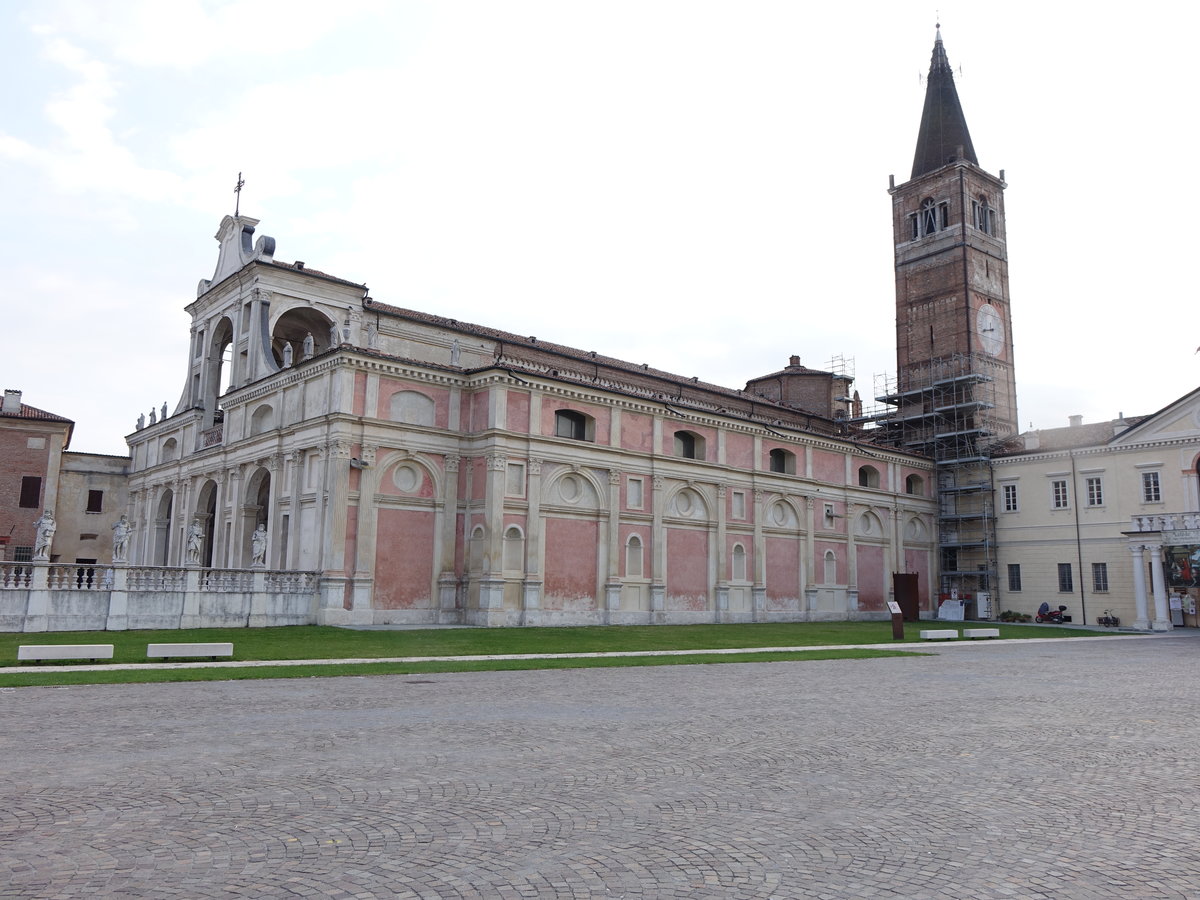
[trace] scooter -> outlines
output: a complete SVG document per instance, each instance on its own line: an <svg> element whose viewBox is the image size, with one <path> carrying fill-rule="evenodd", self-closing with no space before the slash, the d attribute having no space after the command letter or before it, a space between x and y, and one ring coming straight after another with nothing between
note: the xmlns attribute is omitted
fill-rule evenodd
<svg viewBox="0 0 1200 900"><path fill-rule="evenodd" d="M1062 624L1070 619L1064 615L1067 608L1065 605L1060 605L1057 610L1051 610L1045 602L1035 615L1035 623Z"/></svg>
<svg viewBox="0 0 1200 900"><path fill-rule="evenodd" d="M1112 614L1112 609L1106 609L1104 615L1097 617L1097 624L1106 627L1118 627L1120 624L1120 618Z"/></svg>

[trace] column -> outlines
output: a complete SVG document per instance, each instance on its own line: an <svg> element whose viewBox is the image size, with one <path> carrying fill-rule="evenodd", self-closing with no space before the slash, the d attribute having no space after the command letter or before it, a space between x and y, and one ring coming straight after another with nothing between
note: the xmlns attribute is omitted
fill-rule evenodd
<svg viewBox="0 0 1200 900"><path fill-rule="evenodd" d="M623 476L619 470L613 469L608 472L609 489L608 504L607 539L606 568L604 591L604 608L602 618L605 624L611 624L610 616L612 611L620 610L622 585L620 577L620 553L621 549L620 532L620 487Z"/></svg>
<svg viewBox="0 0 1200 900"><path fill-rule="evenodd" d="M1169 631L1174 628L1170 618L1167 595L1163 570L1162 544L1151 544L1147 546L1150 551L1152 583L1155 613L1155 617L1151 625L1153 631Z"/></svg>
<svg viewBox="0 0 1200 900"><path fill-rule="evenodd" d="M652 500L651 569L650 602L650 616L652 622L662 622L665 612L666 537L663 524L663 495L665 484L663 476L656 474L652 476ZM661 437L661 423L656 417L655 424L655 435L656 447Z"/></svg>
<svg viewBox="0 0 1200 900"><path fill-rule="evenodd" d="M542 459L530 457L528 461L526 493L527 499L527 512L525 542L524 578L522 590L522 624L533 624L540 606L543 584L541 573L541 538L543 526L540 510L542 465Z"/></svg>
<svg viewBox="0 0 1200 900"><path fill-rule="evenodd" d="M727 504L728 486L724 484L717 484L717 510L715 560L716 564L716 599L715 622L729 621L729 552L727 536Z"/></svg>
<svg viewBox="0 0 1200 900"><path fill-rule="evenodd" d="M348 581L346 569L346 524L348 512L349 472L349 461L351 457L351 442L335 439L327 442L323 485L326 499L323 511L323 529L324 569L321 591L322 595L319 621L322 625L346 622L349 618L346 612L346 589Z"/></svg>
<svg viewBox="0 0 1200 900"><path fill-rule="evenodd" d="M857 555L857 548L855 540L856 516L864 506L860 504L847 502L846 507L847 573L847 612L851 618L858 618Z"/></svg>
<svg viewBox="0 0 1200 900"><path fill-rule="evenodd" d="M359 494L357 514L356 546L352 593L352 609L370 619L373 579L375 565L377 525L374 501L378 480L378 475L375 464L378 445L363 443L360 448L359 458L364 467L359 470ZM368 399L373 395L368 391Z"/></svg>
<svg viewBox="0 0 1200 900"><path fill-rule="evenodd" d="M753 520L754 570L752 592L752 621L762 621L766 607L765 573L766 561L766 548L763 530L765 492L757 487L753 492Z"/></svg>
<svg viewBox="0 0 1200 900"><path fill-rule="evenodd" d="M493 453L487 456L484 494L485 498L484 512L486 525L486 538L487 544L482 565L479 594L480 620L475 624L500 625L504 621L504 581L502 575L502 563L504 495L505 480L507 473L507 456Z"/></svg>
<svg viewBox="0 0 1200 900"><path fill-rule="evenodd" d="M444 458L444 477L441 516L440 553L438 568L438 622L445 624L456 624L460 621L457 609L457 576L455 570L455 555L457 547L457 521L460 456L447 454Z"/></svg>
<svg viewBox="0 0 1200 900"><path fill-rule="evenodd" d="M1133 558L1133 576L1135 591L1136 617L1133 624L1135 628L1144 630L1149 628L1148 608L1145 571L1144 545L1134 544L1129 548Z"/></svg>
<svg viewBox="0 0 1200 900"><path fill-rule="evenodd" d="M823 559L818 567L816 556L815 529L817 499L810 496L805 498L806 510L806 535L804 557L809 577L803 587L806 603L806 610L811 620L811 613L817 609L819 597L816 581L816 573L823 572Z"/></svg>
<svg viewBox="0 0 1200 900"><path fill-rule="evenodd" d="M302 543L302 531L301 512L303 488L302 482L304 454L302 450L292 450L285 455L285 478L288 501L289 530L286 557L280 560L281 567L295 572L299 567L299 549Z"/></svg>

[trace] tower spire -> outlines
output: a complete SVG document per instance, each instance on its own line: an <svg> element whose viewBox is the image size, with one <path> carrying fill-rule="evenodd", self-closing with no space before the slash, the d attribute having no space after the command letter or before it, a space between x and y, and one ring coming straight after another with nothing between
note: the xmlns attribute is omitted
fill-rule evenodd
<svg viewBox="0 0 1200 900"><path fill-rule="evenodd" d="M927 83L927 89L911 178L915 178L939 168L956 159L965 159L977 165L978 163L954 82L953 75L942 41L939 21L937 28Z"/></svg>

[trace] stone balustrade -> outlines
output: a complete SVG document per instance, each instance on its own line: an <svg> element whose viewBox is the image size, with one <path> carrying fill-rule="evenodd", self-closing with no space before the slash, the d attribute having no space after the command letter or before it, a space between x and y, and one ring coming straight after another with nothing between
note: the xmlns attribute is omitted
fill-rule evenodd
<svg viewBox="0 0 1200 900"><path fill-rule="evenodd" d="M1132 517L1132 532L1156 532L1200 529L1200 513L1193 512L1189 513L1144 515L1136 515Z"/></svg>
<svg viewBox="0 0 1200 900"><path fill-rule="evenodd" d="M321 579L320 573L310 572L134 566L91 566L75 564L0 563L0 631L19 632L152 628L235 627L312 624L317 622Z"/></svg>

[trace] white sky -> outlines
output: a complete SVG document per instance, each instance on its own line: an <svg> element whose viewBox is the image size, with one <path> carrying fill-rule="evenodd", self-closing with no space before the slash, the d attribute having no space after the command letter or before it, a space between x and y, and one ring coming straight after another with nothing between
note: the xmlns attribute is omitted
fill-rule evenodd
<svg viewBox="0 0 1200 900"><path fill-rule="evenodd" d="M242 210L277 240L277 256L367 284L377 300L540 337L732 387L783 366L792 352L816 368L839 356L854 360L859 392L874 395L874 375L894 371L894 298L888 174L909 178L937 14L981 166L1006 173L1011 290L1021 427L1058 427L1076 412L1089 421L1156 410L1198 385L1196 291L1188 270L1197 233L1195 4L1145 2L1134 8L1045 3L887 2L591 2L320 0L0 0L0 167L4 332L0 387L24 389L24 402L75 419L74 450L122 454L138 413L178 400L184 383L189 320L183 309L216 265L215 228L233 208L236 173L245 172Z"/></svg>

